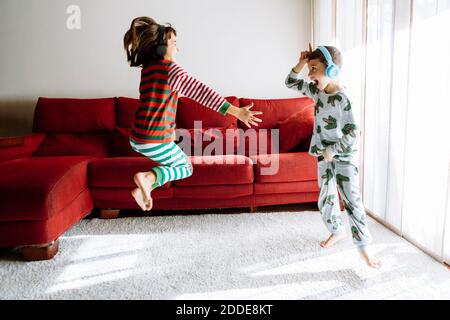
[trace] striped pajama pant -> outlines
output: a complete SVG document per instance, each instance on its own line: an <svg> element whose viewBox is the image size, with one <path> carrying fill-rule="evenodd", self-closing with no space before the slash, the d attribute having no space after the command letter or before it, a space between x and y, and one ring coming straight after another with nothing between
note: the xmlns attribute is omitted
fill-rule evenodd
<svg viewBox="0 0 450 320"><path fill-rule="evenodd" d="M130 144L133 150L142 154L152 160L161 164L162 166L153 167L151 170L156 174L156 182L152 185L152 189L159 187L170 181L172 181L186 178L192 175L193 170L191 164L189 163L186 155L178 145L173 142L163 143L138 143L131 139L130 140Z"/></svg>

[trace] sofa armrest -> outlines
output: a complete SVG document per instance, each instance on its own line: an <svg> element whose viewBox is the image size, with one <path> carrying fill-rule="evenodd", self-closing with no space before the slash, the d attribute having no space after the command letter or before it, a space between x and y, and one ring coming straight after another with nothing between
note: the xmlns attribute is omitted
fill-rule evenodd
<svg viewBox="0 0 450 320"><path fill-rule="evenodd" d="M30 157L36 150L47 135L48 134L37 133L32 134L26 134L25 136L5 137L0 138L0 162L3 162L9 160L21 158Z"/></svg>

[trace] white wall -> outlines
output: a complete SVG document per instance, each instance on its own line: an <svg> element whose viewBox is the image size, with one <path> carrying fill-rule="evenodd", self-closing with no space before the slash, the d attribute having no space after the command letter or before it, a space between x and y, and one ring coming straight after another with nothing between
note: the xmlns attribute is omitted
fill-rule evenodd
<svg viewBox="0 0 450 320"><path fill-rule="evenodd" d="M58 97L98 97L121 96L138 97L139 70L128 66L122 44L123 36L134 17L144 15L152 17L161 23L170 21L177 30L180 50L178 61L190 73L225 95L236 95L240 97L269 98L291 97L297 94L285 88L284 79L288 71L295 63L300 50L306 48L311 34L310 0L166 0L162 1L144 0L69 0L1 0L0 5L0 117L0 136L30 132L34 107L37 97L41 96ZM69 30L65 24L70 15L66 11L69 5L78 5L81 11L81 29Z"/></svg>

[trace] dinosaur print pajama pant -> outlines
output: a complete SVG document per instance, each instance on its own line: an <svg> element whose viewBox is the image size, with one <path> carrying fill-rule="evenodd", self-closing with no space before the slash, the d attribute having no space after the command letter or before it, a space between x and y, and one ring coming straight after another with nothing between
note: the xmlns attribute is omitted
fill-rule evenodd
<svg viewBox="0 0 450 320"><path fill-rule="evenodd" d="M345 233L345 229L340 211L339 198L340 194L345 210L348 214L353 243L361 249L371 242L371 236L367 224L365 210L361 198L359 183L359 175L358 166L349 161L337 161L333 159L331 162L326 162L322 157L318 157L318 180L320 191L318 205L322 218L328 230L335 235Z"/></svg>

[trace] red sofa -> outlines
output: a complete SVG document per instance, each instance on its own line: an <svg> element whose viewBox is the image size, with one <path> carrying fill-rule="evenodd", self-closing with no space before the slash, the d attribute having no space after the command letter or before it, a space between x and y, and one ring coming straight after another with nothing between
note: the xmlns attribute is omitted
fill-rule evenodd
<svg viewBox="0 0 450 320"><path fill-rule="evenodd" d="M131 150L127 135L139 103L138 99L122 97L93 99L51 98L40 97L37 102L34 116L33 133L22 137L0 138L0 247L21 247L25 260L51 259L58 250L58 238L72 226L98 208L102 218L117 217L119 209L139 209L129 192L134 188L133 175L139 171L146 171L158 164ZM152 192L154 208L163 210L246 207L254 211L257 206L318 201L317 160L307 153L310 137L288 152L277 152L278 170L275 174L264 174L269 157L275 157L270 152L273 143L270 134L266 137L256 135L258 143L256 147L250 143L247 127L232 116L223 116L186 98L180 98L176 118L177 132L195 132L194 139L200 139L200 148L206 151L212 142L201 141L202 134L211 133L204 129L213 128L222 132L227 128L232 134L227 137L238 143L229 153L214 152L210 155L192 155L190 159L194 169L192 177L168 183ZM227 100L238 106L254 102L253 110L262 111L261 122L255 133L263 129L276 129L280 122L305 108L313 108L313 101L307 98L279 99L246 99L227 96ZM195 121L202 121L203 130L193 130ZM258 146L262 138L269 146L267 151ZM179 137L178 143L193 143Z"/></svg>

